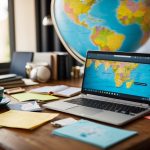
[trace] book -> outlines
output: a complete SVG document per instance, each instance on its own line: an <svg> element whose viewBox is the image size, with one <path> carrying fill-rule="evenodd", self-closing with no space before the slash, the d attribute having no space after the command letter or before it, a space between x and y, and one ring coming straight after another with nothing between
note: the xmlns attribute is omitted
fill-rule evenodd
<svg viewBox="0 0 150 150"><path fill-rule="evenodd" d="M33 57L33 52L14 52L13 55L10 67L10 73L13 73L19 75L23 77L26 77L26 72L25 67L27 62L31 62Z"/></svg>
<svg viewBox="0 0 150 150"><path fill-rule="evenodd" d="M5 85L3 86L6 90L7 89L18 87L23 87L27 86L23 83L18 83L16 84Z"/></svg>
<svg viewBox="0 0 150 150"><path fill-rule="evenodd" d="M55 80L70 79L71 77L71 73L72 63L71 59L72 60L71 56L66 52L53 52L52 54L51 52L52 66L51 64L52 75L52 79Z"/></svg>
<svg viewBox="0 0 150 150"><path fill-rule="evenodd" d="M58 80L61 80L66 79L65 75L66 71L66 67L65 62L66 64L65 60L67 56L67 54L61 53L63 54L59 53L61 54L57 54L57 58L58 70Z"/></svg>
<svg viewBox="0 0 150 150"><path fill-rule="evenodd" d="M22 80L15 80L17 81L12 81L1 83L0 82L0 86L4 86L17 84L24 84L24 81Z"/></svg>
<svg viewBox="0 0 150 150"><path fill-rule="evenodd" d="M57 66L58 68L57 59L57 55L54 53L52 53L52 67L51 65L52 73L52 78L53 80L57 80L58 78L58 71Z"/></svg>
<svg viewBox="0 0 150 150"><path fill-rule="evenodd" d="M8 82L21 80L23 78L20 76L14 76L16 77L5 78L1 80L0 79L0 84L3 83Z"/></svg>
<svg viewBox="0 0 150 150"><path fill-rule="evenodd" d="M52 134L60 136L77 140L91 144L99 147L105 149L110 147L124 140L137 134L137 132L135 131L130 131L122 129L120 129L104 125L85 120L81 120L77 122L67 126L57 129L52 132Z"/></svg>
<svg viewBox="0 0 150 150"><path fill-rule="evenodd" d="M67 54L69 53L63 52L59 52L61 53L57 53L57 62L58 68L57 66L58 70L58 80L69 79L71 78L71 73L72 63L69 55Z"/></svg>
<svg viewBox="0 0 150 150"><path fill-rule="evenodd" d="M22 77L15 74L6 74L4 75L0 75L0 86L4 87L6 89L16 87L25 86L24 81L23 82Z"/></svg>
<svg viewBox="0 0 150 150"><path fill-rule="evenodd" d="M46 86L38 88L33 89L28 92L30 92L34 93L47 94L59 96L65 97L69 97L74 96L80 93L81 92L81 88L67 86L65 85L58 85L56 86Z"/></svg>
<svg viewBox="0 0 150 150"><path fill-rule="evenodd" d="M4 81L2 80L13 78L17 76L16 74L3 74L5 75L0 75L0 81Z"/></svg>

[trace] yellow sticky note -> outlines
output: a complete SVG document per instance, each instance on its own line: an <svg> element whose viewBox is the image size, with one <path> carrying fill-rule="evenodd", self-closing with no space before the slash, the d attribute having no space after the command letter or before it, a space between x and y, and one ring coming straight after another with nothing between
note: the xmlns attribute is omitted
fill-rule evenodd
<svg viewBox="0 0 150 150"><path fill-rule="evenodd" d="M35 99L33 100L44 101L54 100L58 99L58 97L50 95L39 94L33 93L26 92L22 93L16 94L11 95L11 96L19 101L24 101L31 100Z"/></svg>
<svg viewBox="0 0 150 150"><path fill-rule="evenodd" d="M0 126L7 127L16 128L29 129L33 129L51 120L57 116L58 116L58 113L47 113L31 112L19 111L13 110L11 110L4 113L1 113L0 116Z"/></svg>

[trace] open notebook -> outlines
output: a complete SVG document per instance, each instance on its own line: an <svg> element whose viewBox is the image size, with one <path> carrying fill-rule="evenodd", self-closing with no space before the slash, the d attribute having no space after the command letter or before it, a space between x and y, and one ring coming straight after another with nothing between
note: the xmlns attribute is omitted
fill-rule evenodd
<svg viewBox="0 0 150 150"><path fill-rule="evenodd" d="M79 94L81 92L81 88L74 87L70 87L65 85L59 85L55 86L46 86L38 88L36 88L29 91L33 93L48 94L55 95L65 97L69 97Z"/></svg>

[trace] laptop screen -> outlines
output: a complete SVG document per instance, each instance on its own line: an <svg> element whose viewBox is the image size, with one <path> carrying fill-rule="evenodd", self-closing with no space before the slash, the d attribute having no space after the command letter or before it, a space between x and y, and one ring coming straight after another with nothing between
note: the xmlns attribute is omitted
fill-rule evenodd
<svg viewBox="0 0 150 150"><path fill-rule="evenodd" d="M112 53L106 52L96 52L90 51L87 55L87 61L86 59L84 78L82 88L82 92L88 94L92 94L105 96L135 101L138 102L149 103L150 105L150 55L142 54L127 53L111 52Z"/></svg>

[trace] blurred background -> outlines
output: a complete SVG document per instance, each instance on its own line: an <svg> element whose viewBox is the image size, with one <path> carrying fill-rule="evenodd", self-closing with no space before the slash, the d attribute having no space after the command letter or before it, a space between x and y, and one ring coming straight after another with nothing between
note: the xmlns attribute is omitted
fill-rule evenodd
<svg viewBox="0 0 150 150"><path fill-rule="evenodd" d="M50 6L51 0L0 0L0 73L5 72L8 68L10 64L13 52L16 51L40 52L47 52L60 51L65 52L66 50L65 49L60 42L54 30L54 29L53 25L51 21ZM145 52L150 53L150 38L147 43L139 49L138 48L137 52ZM74 59L74 63L77 64L77 63Z"/></svg>

